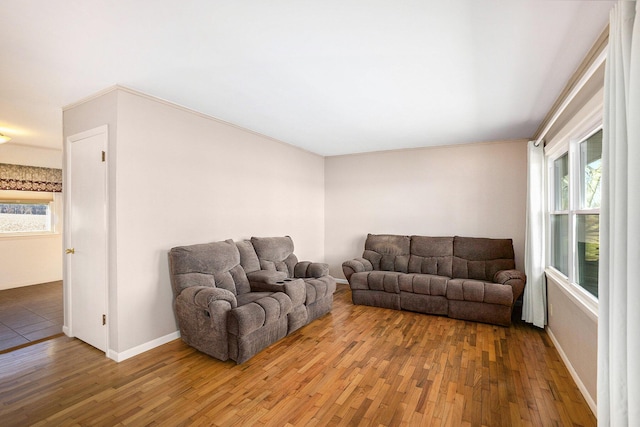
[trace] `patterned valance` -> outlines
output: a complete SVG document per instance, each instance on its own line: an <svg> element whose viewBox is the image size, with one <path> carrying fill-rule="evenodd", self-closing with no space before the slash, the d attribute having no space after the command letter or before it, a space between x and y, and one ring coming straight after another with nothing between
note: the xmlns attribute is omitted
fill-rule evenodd
<svg viewBox="0 0 640 427"><path fill-rule="evenodd" d="M62 169L57 169L40 167L17 165L0 163L0 190L46 191L47 192L62 192Z"/></svg>

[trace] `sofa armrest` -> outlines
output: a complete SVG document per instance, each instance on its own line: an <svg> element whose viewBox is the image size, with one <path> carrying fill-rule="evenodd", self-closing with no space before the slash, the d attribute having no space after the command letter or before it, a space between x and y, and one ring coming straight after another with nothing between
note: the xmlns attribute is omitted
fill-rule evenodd
<svg viewBox="0 0 640 427"><path fill-rule="evenodd" d="M204 309L209 309L211 303L218 301L225 301L229 303L231 308L237 307L237 300L235 296L232 292L225 289L202 286L192 286L185 289L176 298L181 299L190 304L195 305Z"/></svg>
<svg viewBox="0 0 640 427"><path fill-rule="evenodd" d="M252 285L254 283L261 284L275 284L282 281L287 277L287 273L279 271L273 270L259 270L247 274L247 277Z"/></svg>
<svg viewBox="0 0 640 427"><path fill-rule="evenodd" d="M301 261L296 264L294 270L294 278L317 278L329 275L329 268L328 264L324 263L319 263L307 261Z"/></svg>
<svg viewBox="0 0 640 427"><path fill-rule="evenodd" d="M291 279L287 278L275 283L255 282L251 282L251 288L253 292L283 292L291 299L293 307L296 307L303 304L306 298L306 290L304 281L300 279Z"/></svg>
<svg viewBox="0 0 640 427"><path fill-rule="evenodd" d="M523 292L526 281L526 277L524 273L518 270L511 269L513 270L501 270L497 272L494 276L494 282L499 284L506 285L510 285L513 289L513 294L514 302L518 299Z"/></svg>
<svg viewBox="0 0 640 427"><path fill-rule="evenodd" d="M371 271L373 270L373 266L370 261L364 258L356 258L348 261L346 261L342 264L342 268L346 279L349 280L352 274L358 272Z"/></svg>

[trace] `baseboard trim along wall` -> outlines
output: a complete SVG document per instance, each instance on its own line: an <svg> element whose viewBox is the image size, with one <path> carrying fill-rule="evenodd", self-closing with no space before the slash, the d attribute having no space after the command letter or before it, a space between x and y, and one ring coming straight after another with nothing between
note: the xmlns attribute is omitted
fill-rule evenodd
<svg viewBox="0 0 640 427"><path fill-rule="evenodd" d="M174 340L180 338L180 334L179 330L169 334L158 338L125 351L119 353L112 350L108 350L107 357L117 362L121 362L125 360L147 351L159 346L165 344Z"/></svg>
<svg viewBox="0 0 640 427"><path fill-rule="evenodd" d="M544 328L556 348L562 360L566 367L586 401L595 416L597 417L597 407L596 403L594 399L588 392L586 388L563 350L558 341L549 328Z"/></svg>
<svg viewBox="0 0 640 427"><path fill-rule="evenodd" d="M347 284L348 286L348 281L345 279L335 279L337 283L342 284Z"/></svg>

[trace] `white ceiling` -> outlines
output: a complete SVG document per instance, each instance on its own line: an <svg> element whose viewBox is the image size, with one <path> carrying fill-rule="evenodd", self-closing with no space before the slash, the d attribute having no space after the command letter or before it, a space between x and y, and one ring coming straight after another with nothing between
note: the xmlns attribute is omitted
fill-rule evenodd
<svg viewBox="0 0 640 427"><path fill-rule="evenodd" d="M0 15L0 131L14 138L10 143L61 149L62 145L62 107L116 84L130 87L323 155L531 137L568 80L607 23L612 1L504 0L379 1L363 0L274 1L82 0L3 0Z"/></svg>

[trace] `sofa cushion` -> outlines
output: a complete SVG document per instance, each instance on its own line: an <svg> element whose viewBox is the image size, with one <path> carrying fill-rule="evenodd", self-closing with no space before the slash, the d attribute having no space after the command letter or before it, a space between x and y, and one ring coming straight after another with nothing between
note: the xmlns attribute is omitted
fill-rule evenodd
<svg viewBox="0 0 640 427"><path fill-rule="evenodd" d="M466 279L450 279L448 282L446 295L449 300L480 302L511 306L513 302L513 294L511 286Z"/></svg>
<svg viewBox="0 0 640 427"><path fill-rule="evenodd" d="M199 272L202 273L215 273L227 271L239 264L239 253L232 240L214 242L203 244L197 244L173 248L174 260L173 267L175 273Z"/></svg>
<svg viewBox="0 0 640 427"><path fill-rule="evenodd" d="M290 236L283 236L281 237L252 237L251 242L259 258L274 261L284 261L294 250L294 245Z"/></svg>
<svg viewBox="0 0 640 427"><path fill-rule="evenodd" d="M214 275L216 287L229 290L230 291L237 295L241 295L251 291L248 279L243 269L240 265L236 265L228 271L215 274Z"/></svg>
<svg viewBox="0 0 640 427"><path fill-rule="evenodd" d="M365 244L365 249L362 257L369 260L373 266L374 270L404 272L408 272L408 267L410 251L410 240L409 236L390 235L378 235L368 234Z"/></svg>
<svg viewBox="0 0 640 427"><path fill-rule="evenodd" d="M265 326L276 322L287 315L292 310L292 303L288 296L281 292L277 292L272 294L245 304L233 309L229 312L227 327L227 331L237 336L242 336L247 335Z"/></svg>
<svg viewBox="0 0 640 427"><path fill-rule="evenodd" d="M260 263L258 257L254 248L250 240L244 240L235 243L239 251L240 257L240 263L244 269L247 274L253 272L260 270Z"/></svg>
<svg viewBox="0 0 640 427"><path fill-rule="evenodd" d="M410 253L408 272L413 273L420 273L452 277L453 241L453 237L439 237L417 236L411 236Z"/></svg>
<svg viewBox="0 0 640 427"><path fill-rule="evenodd" d="M386 271L371 271L355 273L351 277L351 290L369 290L384 291L390 293L394 293L398 294L400 292L399 283L399 279L403 273Z"/></svg>
<svg viewBox="0 0 640 427"><path fill-rule="evenodd" d="M266 270L279 271L286 272L288 277L293 277L295 265L298 263L297 257L293 254L294 246L292 239L287 235L282 237L252 237L251 242L259 259L261 269Z"/></svg>
<svg viewBox="0 0 640 427"><path fill-rule="evenodd" d="M498 271L505 270L514 269L515 267L513 244L511 239L500 239L478 238L462 237L454 236L453 249L452 277L456 278L473 279L491 282Z"/></svg>
<svg viewBox="0 0 640 427"><path fill-rule="evenodd" d="M329 275L329 265L326 263L321 263L306 261L301 261L296 264L294 270L294 277L299 278L318 278Z"/></svg>
<svg viewBox="0 0 640 427"><path fill-rule="evenodd" d="M253 302L257 300L271 296L274 292L250 292L245 294L237 296L237 302L238 306L242 306Z"/></svg>
<svg viewBox="0 0 640 427"><path fill-rule="evenodd" d="M427 295L442 296L446 296L447 281L448 283L449 278L442 276L423 274L405 274L400 276L399 277L399 286L401 291L410 293Z"/></svg>
<svg viewBox="0 0 640 427"><path fill-rule="evenodd" d="M245 273L240 264L240 255L238 249L232 240L178 247L173 248L170 253L171 261L171 272L174 277L181 274L192 273L198 273L212 275L216 286L230 291L235 295L245 293L250 291L249 283ZM186 286L185 282L174 280L176 288ZM200 284L198 281L193 284Z"/></svg>
<svg viewBox="0 0 640 427"><path fill-rule="evenodd" d="M306 291L306 296L305 305L310 305L321 299L332 296L336 289L335 280L328 276L326 276L319 278L308 278L304 279Z"/></svg>

